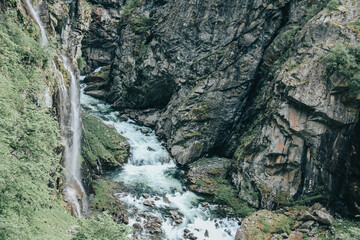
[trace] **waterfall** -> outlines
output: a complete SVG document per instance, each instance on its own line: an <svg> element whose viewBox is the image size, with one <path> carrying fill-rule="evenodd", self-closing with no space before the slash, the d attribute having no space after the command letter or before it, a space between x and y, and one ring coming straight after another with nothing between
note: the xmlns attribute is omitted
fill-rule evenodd
<svg viewBox="0 0 360 240"><path fill-rule="evenodd" d="M76 77L72 69L70 60L66 56L62 55L61 56L62 61L66 69L70 74L70 93L68 93L67 89L62 82L61 92L62 90L60 102L66 108L62 110L61 122L63 127L67 127L64 131L63 135L65 139L64 139L63 143L65 147L65 154L64 154L66 173L66 182L65 193L71 204L75 205L76 209L77 215L81 217L81 212L86 212L87 208L87 203L86 194L81 181L81 164L80 160L81 146L81 121L80 110L79 87ZM82 211L79 202L80 198L82 202ZM72 135L71 139L67 138Z"/></svg>
<svg viewBox="0 0 360 240"><path fill-rule="evenodd" d="M48 43L48 41L45 28L40 18L38 13L36 12L31 3L30 0L25 0L29 10L34 20L35 20L41 31L41 42L42 46L46 46Z"/></svg>
<svg viewBox="0 0 360 240"><path fill-rule="evenodd" d="M64 190L64 198L68 203L73 213L80 217L82 213L87 211L87 197L83 186L81 182L81 164L80 160L81 142L81 124L80 107L79 88L76 76L71 65L71 61L65 55L60 54L63 65L70 75L69 84L70 82L70 93L65 84L64 75L57 69L54 59L50 67L54 73L54 78L59 80L58 84L60 100L59 106L60 112L60 122L62 129L62 144L64 147L64 151L63 155L64 159L66 172L65 176L66 184ZM41 31L41 43L44 48L48 45L48 41L45 28L40 18L38 13L34 8L29 0L25 0L27 6L34 20L35 20Z"/></svg>

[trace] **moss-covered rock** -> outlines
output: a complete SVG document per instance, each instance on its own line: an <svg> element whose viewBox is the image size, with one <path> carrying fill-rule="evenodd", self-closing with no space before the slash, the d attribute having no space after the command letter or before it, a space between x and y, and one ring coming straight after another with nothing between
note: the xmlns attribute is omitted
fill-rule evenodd
<svg viewBox="0 0 360 240"><path fill-rule="evenodd" d="M87 85L84 90L86 94L97 98L104 99L109 88L108 82L109 82L110 69L110 65L102 68L100 71L89 74L84 80L84 81Z"/></svg>
<svg viewBox="0 0 360 240"><path fill-rule="evenodd" d="M239 240L242 239L283 239L282 234L287 234L287 236L296 235L301 238L289 238L292 239L302 239L302 234L292 234L291 227L295 226L295 221L293 218L286 216L282 214L278 214L265 210L260 210L248 217L243 220L241 225L238 231L235 239Z"/></svg>
<svg viewBox="0 0 360 240"><path fill-rule="evenodd" d="M189 188L193 191L204 194L214 195L219 186L225 179L226 172L228 167L230 163L229 159L213 157L214 158L203 158L189 165L190 169L187 174L187 178L189 183L190 183Z"/></svg>
<svg viewBox="0 0 360 240"><path fill-rule="evenodd" d="M121 202L115 195L115 193L123 191L121 187L118 183L108 180L100 178L94 181L93 180L94 198L90 206L93 210L101 212L106 211L118 222L123 222L124 218L125 206Z"/></svg>
<svg viewBox="0 0 360 240"><path fill-rule="evenodd" d="M86 113L83 113L83 122L84 128L82 140L82 155L86 163L92 171L93 170L96 174L102 174L103 170L107 170L112 169L116 167L122 166L122 164L126 162L129 155L129 145L125 138L118 133L114 128L106 125L99 119Z"/></svg>
<svg viewBox="0 0 360 240"><path fill-rule="evenodd" d="M189 189L196 192L209 195L213 198L213 202L226 206L225 211L228 214L243 217L248 215L252 213L253 209L249 207L246 203L241 202L237 197L236 190L226 178L227 172L230 165L230 159L214 157L210 158L203 158L189 165L190 169L187 174L188 184L190 182Z"/></svg>

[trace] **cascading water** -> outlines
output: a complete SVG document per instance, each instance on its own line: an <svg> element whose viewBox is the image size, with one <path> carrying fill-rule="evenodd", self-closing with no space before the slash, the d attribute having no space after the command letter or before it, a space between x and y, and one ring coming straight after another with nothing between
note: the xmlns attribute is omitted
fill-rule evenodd
<svg viewBox="0 0 360 240"><path fill-rule="evenodd" d="M79 96L79 89L76 77L72 68L70 60L65 56L60 54L63 65L70 75L70 93L64 83L64 76L57 68L54 60L53 59L51 67L55 79L58 79L58 84L60 100L60 121L62 128L62 134L63 138L62 143L64 147L64 154L66 174L66 185L64 191L65 195L65 199L69 204L75 214L80 217L87 209L87 199L85 191L81 182L81 175L80 168L81 164L79 159L81 146L80 147L81 137L81 122ZM41 31L41 43L44 48L48 45L48 41L45 28L40 18L38 13L34 8L29 0L25 0L28 8L34 20L35 20ZM81 199L82 204L78 203Z"/></svg>
<svg viewBox="0 0 360 240"><path fill-rule="evenodd" d="M86 212L87 208L87 199L85 191L81 182L81 164L80 160L81 146L81 123L79 89L76 77L72 69L70 61L66 56L62 55L61 56L62 61L66 69L70 74L70 93L68 93L67 88L63 87L65 83L62 83L60 98L62 112L61 117L61 125L65 128L63 132L64 139L63 143L65 147L64 157L65 161L66 177L65 195L67 196L69 202L75 206L77 215L81 217L81 212ZM79 199L82 201L82 209L80 208Z"/></svg>
<svg viewBox="0 0 360 240"><path fill-rule="evenodd" d="M91 114L100 118L105 123L109 125L113 125L118 132L128 139L131 147L131 156L127 164L117 171L110 173L109 177L114 181L121 182L125 187L127 192L119 193L116 195L126 206L127 215L129 216L129 225L137 224L138 231L136 237L146 237L152 239L184 239L184 234L192 234L193 239L212 239L216 240L225 239L234 239L236 231L239 226L236 219L217 218L213 210L217 209L216 205L203 206L199 203L204 199L192 192L187 190L178 177L179 170L170 158L169 154L151 129L141 126L130 120L125 122L119 120L119 112L114 111L109 104L84 94L82 90L81 95L81 104L84 109ZM151 235L151 231L159 234ZM83 90L86 85L82 85ZM150 221L155 218L154 222Z"/></svg>

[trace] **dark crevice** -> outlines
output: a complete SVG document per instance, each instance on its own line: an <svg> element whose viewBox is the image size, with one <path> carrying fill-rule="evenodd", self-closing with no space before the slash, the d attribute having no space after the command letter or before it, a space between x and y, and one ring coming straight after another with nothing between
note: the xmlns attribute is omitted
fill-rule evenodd
<svg viewBox="0 0 360 240"><path fill-rule="evenodd" d="M256 119L255 115L260 114L266 109L256 109L254 108L256 97L266 81L269 80L268 76L269 70L263 67L264 65L264 59L262 59L257 67L253 82L252 82L246 95L245 103L241 104L235 112L238 113L233 125L229 131L230 132L225 139L224 142L227 147L231 144L230 142L236 133L240 130L239 127L245 129L247 128L239 126L241 125L250 126L254 119ZM265 53L285 26L286 26L289 20L290 7L290 3L287 3L281 10L283 17L281 20L280 26L277 30L272 36L269 42L265 45L263 53ZM231 157L232 152L230 155L224 153L225 149L223 148L222 154L229 155L226 157ZM233 152L234 150L230 151Z"/></svg>

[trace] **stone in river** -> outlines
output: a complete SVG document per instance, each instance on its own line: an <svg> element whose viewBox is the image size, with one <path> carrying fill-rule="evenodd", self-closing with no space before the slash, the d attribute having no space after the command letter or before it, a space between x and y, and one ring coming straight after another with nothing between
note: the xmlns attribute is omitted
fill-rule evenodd
<svg viewBox="0 0 360 240"><path fill-rule="evenodd" d="M155 151L153 148L149 147L146 149L149 151Z"/></svg>
<svg viewBox="0 0 360 240"><path fill-rule="evenodd" d="M142 230L142 228L140 224L139 223L135 223L132 225L134 229Z"/></svg>
<svg viewBox="0 0 360 240"><path fill-rule="evenodd" d="M146 206L153 206L154 205L154 201L148 200L146 200L142 203Z"/></svg>
<svg viewBox="0 0 360 240"><path fill-rule="evenodd" d="M170 203L170 201L166 196L164 197L163 198L163 202L168 203Z"/></svg>
<svg viewBox="0 0 360 240"><path fill-rule="evenodd" d="M146 199L150 197L150 194L143 193L142 196Z"/></svg>

